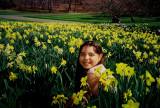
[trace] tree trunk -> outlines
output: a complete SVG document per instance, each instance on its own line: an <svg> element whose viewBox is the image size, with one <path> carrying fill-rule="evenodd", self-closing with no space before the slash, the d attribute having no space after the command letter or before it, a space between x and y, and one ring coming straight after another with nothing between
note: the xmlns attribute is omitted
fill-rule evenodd
<svg viewBox="0 0 160 108"><path fill-rule="evenodd" d="M77 0L75 0L74 13L76 10Z"/></svg>
<svg viewBox="0 0 160 108"><path fill-rule="evenodd" d="M68 13L71 9L71 6L72 0L69 0L69 2Z"/></svg>
<svg viewBox="0 0 160 108"><path fill-rule="evenodd" d="M41 0L41 6L43 11L45 8L45 3L44 2L46 1Z"/></svg>

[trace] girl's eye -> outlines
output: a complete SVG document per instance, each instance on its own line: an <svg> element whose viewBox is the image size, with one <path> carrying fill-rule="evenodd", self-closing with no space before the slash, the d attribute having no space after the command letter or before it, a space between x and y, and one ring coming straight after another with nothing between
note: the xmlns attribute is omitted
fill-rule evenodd
<svg viewBox="0 0 160 108"><path fill-rule="evenodd" d="M82 53L81 52L80 56L84 56L86 54Z"/></svg>
<svg viewBox="0 0 160 108"><path fill-rule="evenodd" d="M94 56L95 55L91 53L90 56Z"/></svg>

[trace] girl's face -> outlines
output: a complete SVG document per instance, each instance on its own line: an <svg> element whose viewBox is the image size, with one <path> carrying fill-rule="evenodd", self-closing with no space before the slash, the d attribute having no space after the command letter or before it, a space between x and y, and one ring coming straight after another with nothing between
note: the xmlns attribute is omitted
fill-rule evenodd
<svg viewBox="0 0 160 108"><path fill-rule="evenodd" d="M101 59L103 55L104 54L99 54L95 52L95 48L92 46L87 46L87 45L83 47L80 53L79 60L80 64L82 65L84 69L89 69L97 65Z"/></svg>

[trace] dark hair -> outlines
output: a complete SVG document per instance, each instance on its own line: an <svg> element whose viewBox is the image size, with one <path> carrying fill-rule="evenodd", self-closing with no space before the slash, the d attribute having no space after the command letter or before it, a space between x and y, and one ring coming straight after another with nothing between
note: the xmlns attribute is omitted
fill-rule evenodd
<svg viewBox="0 0 160 108"><path fill-rule="evenodd" d="M97 64L105 64L105 55L103 53L102 47L98 42L94 41L87 41L83 43L80 48L78 57L77 61L77 65L75 79L75 88L74 92L78 92L80 89L80 84L81 84L80 80L81 78L86 76L88 70L83 68L81 64L79 63L79 59L82 48L87 45L88 46L93 46L95 48L95 52L99 54L103 54L103 55L99 63Z"/></svg>

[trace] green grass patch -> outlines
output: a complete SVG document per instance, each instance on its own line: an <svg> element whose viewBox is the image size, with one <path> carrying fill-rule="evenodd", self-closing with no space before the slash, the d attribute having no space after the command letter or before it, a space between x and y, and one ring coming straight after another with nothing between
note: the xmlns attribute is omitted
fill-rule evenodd
<svg viewBox="0 0 160 108"><path fill-rule="evenodd" d="M111 23L112 21L112 19L110 17L98 16L87 14L61 14L59 15L45 15L29 16L25 16L28 17L34 18L45 19L57 20L70 21L80 22L91 23ZM121 17L121 23L125 24L134 25L132 24L142 25L147 24L145 25L154 26L160 26L160 17L151 17L147 18L143 17L134 17L135 22L133 22L131 21L131 17Z"/></svg>
<svg viewBox="0 0 160 108"><path fill-rule="evenodd" d="M30 16L25 16L28 17L34 18L45 19L57 20L70 21L78 22L93 23L107 23L105 22L110 23L111 23L111 18L107 17L99 17L88 14L60 14L58 15L44 15Z"/></svg>
<svg viewBox="0 0 160 108"><path fill-rule="evenodd" d="M133 17L135 22L133 22L131 21L131 17L121 17L121 23L123 23L131 25L135 24L139 25L143 25L154 26L160 26L160 17Z"/></svg>
<svg viewBox="0 0 160 108"><path fill-rule="evenodd" d="M17 11L11 11L5 10L7 11L0 11L0 15L19 15L32 14L42 14L40 13L29 12Z"/></svg>
<svg viewBox="0 0 160 108"><path fill-rule="evenodd" d="M16 21L21 22L34 22L32 21L20 20L10 19L0 18L0 21L7 21L5 22L9 21L13 21L18 22Z"/></svg>

